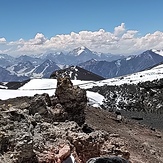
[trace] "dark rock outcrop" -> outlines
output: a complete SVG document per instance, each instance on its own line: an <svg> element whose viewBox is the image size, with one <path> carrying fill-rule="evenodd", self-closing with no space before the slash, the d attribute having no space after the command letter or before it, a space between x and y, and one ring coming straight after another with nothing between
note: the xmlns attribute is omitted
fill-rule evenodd
<svg viewBox="0 0 163 163"><path fill-rule="evenodd" d="M109 110L110 111L116 110L119 109L131 111L140 111L148 113L155 113L162 114L163 112L163 86L163 79L159 79L161 80L155 80L151 82L149 81L143 83L135 84L125 84L118 86L111 86L105 85L101 87L94 87L92 90L96 92L98 91L100 94L104 95L106 100L105 101L104 108Z"/></svg>
<svg viewBox="0 0 163 163"><path fill-rule="evenodd" d="M73 86L72 81L71 83L70 78L66 77L62 78L63 77L59 77L57 81L57 88L55 94L58 100L58 104L60 104L60 111L64 111L63 110L67 113L67 120L71 120L76 122L80 125L82 125L85 121L84 109L86 108L87 103L86 90L82 89L77 86ZM57 106L59 105L56 105L54 109L59 109Z"/></svg>

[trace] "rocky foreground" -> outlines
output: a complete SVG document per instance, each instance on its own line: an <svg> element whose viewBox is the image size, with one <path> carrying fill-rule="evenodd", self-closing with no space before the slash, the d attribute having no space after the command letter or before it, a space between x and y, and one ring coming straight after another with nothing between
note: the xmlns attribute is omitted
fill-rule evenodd
<svg viewBox="0 0 163 163"><path fill-rule="evenodd" d="M150 129L144 126L126 119L123 117L118 120L116 114L98 108L94 108L90 106L87 106L87 102L86 91L76 86L73 86L71 82L68 78L58 78L58 82L56 91L54 95L50 97L46 94L40 95L36 95L33 97L23 97L1 101L0 102L0 163L50 163L61 162L71 155L73 155L77 163L86 163L90 158L101 157L120 156L122 159L121 163L130 161L133 163L159 163L163 162L163 138L162 140L163 133L160 131ZM61 150L66 153L64 156L59 154Z"/></svg>

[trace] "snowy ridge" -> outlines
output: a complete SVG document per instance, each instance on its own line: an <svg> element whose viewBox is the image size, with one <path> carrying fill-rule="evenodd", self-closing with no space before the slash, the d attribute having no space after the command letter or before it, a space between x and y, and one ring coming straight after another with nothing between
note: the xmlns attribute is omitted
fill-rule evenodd
<svg viewBox="0 0 163 163"><path fill-rule="evenodd" d="M114 85L131 84L137 84L141 82L152 81L154 80L163 78L163 64L160 65L155 67L149 70L142 71L140 72L129 75L119 77L115 78L108 79L95 82L91 81L93 82L83 83L85 84L80 84L81 89L82 88L89 89L87 88L92 88L94 86L104 86L105 84L110 85Z"/></svg>
<svg viewBox="0 0 163 163"><path fill-rule="evenodd" d="M79 66L87 70L97 74L105 78L113 78L126 75L129 74L135 73L149 68L153 66L157 65L163 62L163 56L162 56L151 51L152 50L148 50L140 54L136 55L129 56L125 58L123 58L116 60L110 62L106 61L89 62L88 61L83 63L79 64Z"/></svg>
<svg viewBox="0 0 163 163"><path fill-rule="evenodd" d="M55 89L57 84L57 80L55 79L33 79L31 80L23 86L18 89L21 90L38 90L45 89L43 90L47 89L45 90L51 89Z"/></svg>

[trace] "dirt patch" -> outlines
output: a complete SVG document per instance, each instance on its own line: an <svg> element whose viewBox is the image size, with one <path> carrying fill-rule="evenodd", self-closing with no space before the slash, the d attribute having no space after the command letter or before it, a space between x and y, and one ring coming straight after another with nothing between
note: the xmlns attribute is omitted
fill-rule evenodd
<svg viewBox="0 0 163 163"><path fill-rule="evenodd" d="M92 108L91 108L87 108L86 113L86 122L93 128L97 129L104 130L110 133L119 134L119 135L125 142L127 144L128 150L130 153L131 161L134 163L159 163L163 162L163 141L162 136L163 138L163 132L160 130L154 130L154 131L146 126L147 125L140 124L137 122L122 117L122 121L117 121L117 119L116 114L100 109Z"/></svg>

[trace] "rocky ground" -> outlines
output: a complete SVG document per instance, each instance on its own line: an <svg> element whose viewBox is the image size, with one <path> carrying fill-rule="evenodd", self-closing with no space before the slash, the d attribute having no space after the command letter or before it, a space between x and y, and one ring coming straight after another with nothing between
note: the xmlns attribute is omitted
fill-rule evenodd
<svg viewBox="0 0 163 163"><path fill-rule="evenodd" d="M36 95L33 97L22 97L1 101L0 102L0 163L56 163L58 158L62 161L69 155L72 154L75 158L77 163L86 163L87 160L93 157L102 157L119 156L133 163L163 163L163 131L156 128L151 128L129 119L117 117L117 114L98 108L94 108L90 106L87 106L86 92L78 87L72 85L71 81L66 78L60 78L57 85L57 89L54 96L50 97L46 94L40 95ZM66 155L60 156L60 151L66 151Z"/></svg>
<svg viewBox="0 0 163 163"><path fill-rule="evenodd" d="M91 90L98 92L105 97L105 104L104 108L110 110L108 111L113 111L117 109L117 108L120 109L130 111L135 111L148 113L152 113L163 114L163 78L159 80L149 81L137 84L133 84L127 85L129 84L125 84L118 86L112 86L106 85L99 87L93 87Z"/></svg>
<svg viewBox="0 0 163 163"><path fill-rule="evenodd" d="M116 114L109 112L105 110L93 108L90 108L86 110L86 121L89 125L95 129L100 130L98 129L103 130L109 133L118 138L122 139L126 145L127 149L130 153L130 161L134 163L162 163L163 161L163 131L155 129L150 128L145 125L139 124L139 122L127 119L123 117L121 122L117 121L116 116Z"/></svg>

